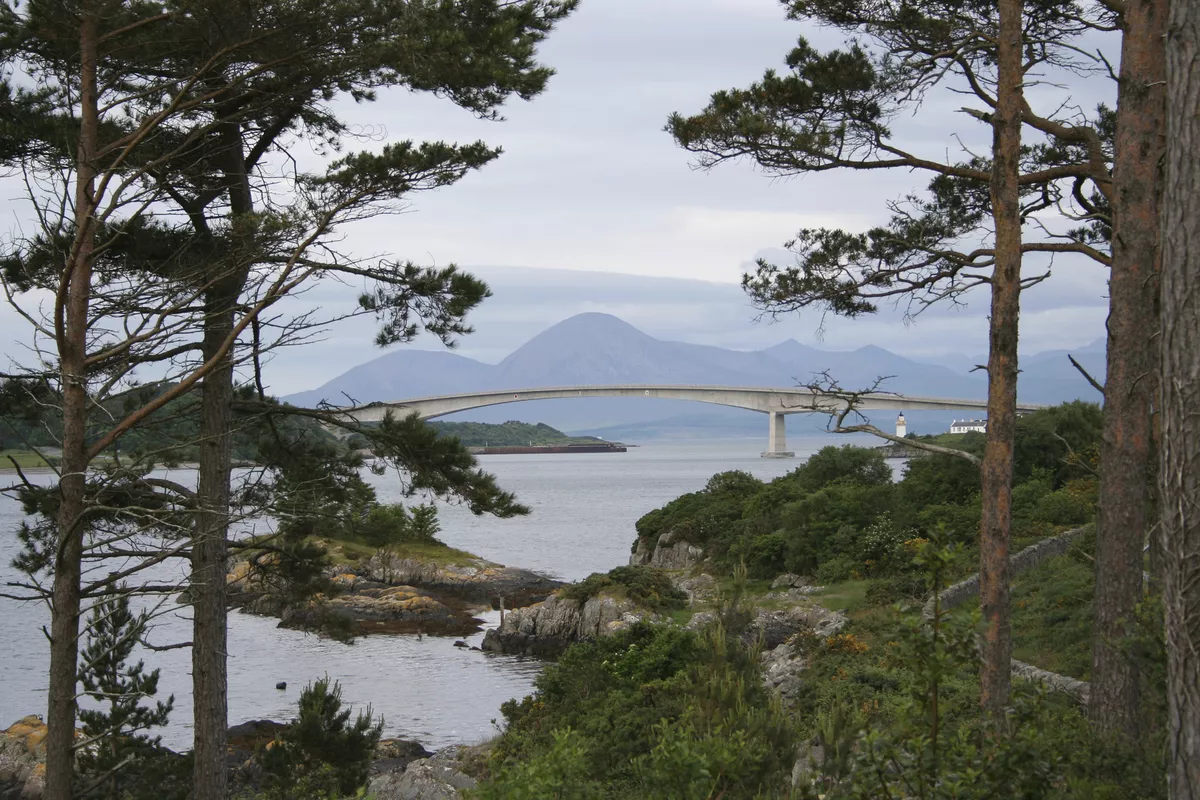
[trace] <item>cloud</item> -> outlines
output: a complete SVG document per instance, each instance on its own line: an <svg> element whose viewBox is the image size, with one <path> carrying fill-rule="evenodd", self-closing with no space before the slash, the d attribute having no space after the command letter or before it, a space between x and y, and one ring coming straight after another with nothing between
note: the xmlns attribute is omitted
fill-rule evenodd
<svg viewBox="0 0 1200 800"><path fill-rule="evenodd" d="M907 322L901 310L885 307L877 314L854 319L824 318L817 312L789 315L776 321L760 320L737 285L730 283L601 272L509 267L481 266L470 270L487 280L494 293L471 317L477 332L461 339L457 353L494 364L541 331L576 314L593 311L613 314L657 338L747 350L766 348L790 338L828 350L851 350L874 344L915 359L951 363L974 363L987 348L986 292L965 307L935 306ZM267 369L273 391L284 394L317 386L351 367L380 355L371 343L374 328L370 320L359 319L336 326L323 341L278 355ZM1052 280L1026 293L1026 307L1021 319L1022 348L1027 353L1082 346L1104 336L1105 303L1066 305L1036 304L1034 298L1054 285ZM320 302L329 314L352 306L354 293L344 287L326 287ZM436 350L442 346L427 336L409 346Z"/></svg>
<svg viewBox="0 0 1200 800"><path fill-rule="evenodd" d="M986 295L970 298L967 309L933 308L908 325L898 309L857 320L825 320L815 313L761 324L735 284L744 268L759 254L781 255L779 248L801 228L825 225L861 229L886 221L888 201L924 187L929 176L905 171L832 172L791 179L769 179L745 161L700 172L662 129L670 112L699 112L715 90L748 85L782 62L801 34L819 47L837 47L843 37L835 31L788 20L779 0L596 0L585 3L548 38L539 57L558 71L541 97L507 104L504 123L482 121L441 98L400 91L384 93L375 103L341 103L338 107L360 137L349 148L375 148L399 139L488 142L505 150L498 160L454 186L414 197L410 214L364 221L345 228L344 247L360 257L381 254L433 264L457 263L489 278L497 293L475 316L478 333L462 341L461 353L494 362L549 325L583 310L614 313L655 336L748 349L791 338L842 350L874 343L922 358L986 350ZM1050 280L1025 294L1021 344L1029 352L1081 344L1103 335L1105 272L1079 259L1059 258ZM322 342L278 355L270 366L270 378L280 393L309 388L374 355L369 319L334 327ZM936 92L891 124L899 140L933 158L961 159L963 146L986 150L984 129L961 112L963 96ZM359 286L325 285L287 304L290 311L350 309ZM28 227L28 214L11 201L24 193L19 181L0 180L0 223L7 231ZM1107 79L1072 78L1067 87L1080 108L1090 108L1115 91ZM0 308L0 342L25 341L24 326ZM1032 89L1036 100L1054 101L1063 90L1048 79ZM305 150L296 154L301 166L316 167L325 157Z"/></svg>

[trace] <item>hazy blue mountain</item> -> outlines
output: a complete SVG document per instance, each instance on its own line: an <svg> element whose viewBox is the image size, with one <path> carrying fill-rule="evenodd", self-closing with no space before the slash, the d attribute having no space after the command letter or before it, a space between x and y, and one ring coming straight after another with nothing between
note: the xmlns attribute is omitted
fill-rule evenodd
<svg viewBox="0 0 1200 800"><path fill-rule="evenodd" d="M347 396L358 402L401 399L490 389L637 383L763 386L792 386L811 382L818 373L827 371L846 389L861 389L886 376L882 389L910 395L978 399L986 396L986 381L982 373L965 374L947 366L915 361L873 345L850 351L821 350L788 340L765 350L747 352L657 339L608 314L587 313L568 318L535 336L495 366L446 352L398 349L351 369L319 388L284 398L293 404L311 406L322 400L344 405ZM583 398L512 404L462 412L446 419L500 422L512 419L545 423L572 433L583 431L632 440L653 435L753 435L766 429L763 416L754 412L673 400ZM1060 352L1029 357L1022 363L1021 396L1027 402L1056 402L1077 397L1094 400L1094 393ZM910 430L942 430L953 415L938 413L912 416ZM1103 365L1103 342L1074 353L1090 370ZM825 421L792 417L788 428L796 433L819 430ZM884 415L873 421L890 425Z"/></svg>
<svg viewBox="0 0 1200 800"><path fill-rule="evenodd" d="M348 396L355 403L438 395L474 391L487 385L495 371L495 367L446 351L396 350L350 369L320 387L283 398L296 406L313 407L322 400L339 405L349 405Z"/></svg>
<svg viewBox="0 0 1200 800"><path fill-rule="evenodd" d="M980 399L986 396L986 383L981 377L959 374L947 367L911 360L874 346L866 346L853 351L823 351L801 345L792 339L765 351L789 366L790 383L824 382L823 372L835 380L843 389L857 391L871 387L881 378L880 390L916 396L930 396L969 399Z"/></svg>
<svg viewBox="0 0 1200 800"><path fill-rule="evenodd" d="M1106 342L1102 339L1078 349L1049 351L1022 357L1020 365L1021 372L1018 378L1018 391L1020 396L1028 402L1039 403L1054 403L1077 398L1099 402L1100 396L1070 362L1068 356L1073 356L1098 382L1103 383L1106 371Z"/></svg>
<svg viewBox="0 0 1200 800"><path fill-rule="evenodd" d="M614 316L597 313L585 313L567 319L536 336L501 362L498 367L501 388L598 384L642 383L744 385L769 378L768 385L775 385L784 377L777 362L754 353L742 353L713 347L657 340Z"/></svg>

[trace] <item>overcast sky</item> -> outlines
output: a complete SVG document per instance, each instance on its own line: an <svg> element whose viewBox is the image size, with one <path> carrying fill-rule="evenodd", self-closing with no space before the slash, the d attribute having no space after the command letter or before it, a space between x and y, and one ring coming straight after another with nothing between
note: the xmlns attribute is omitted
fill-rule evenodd
<svg viewBox="0 0 1200 800"><path fill-rule="evenodd" d="M895 170L862 174L839 172L792 180L769 180L748 164L727 165L708 173L692 169L690 159L662 129L669 112L698 112L715 89L743 86L778 66L801 33L820 46L836 46L839 35L786 20L779 0L583 0L580 10L553 34L540 53L558 72L542 97L508 106L505 122L483 122L437 98L396 93L382 95L378 102L342 109L375 142L403 139L486 140L505 149L502 158L456 185L418 198L414 211L396 218L371 220L347 229L345 244L358 255L387 254L424 263L456 263L488 278L496 292L475 317L479 333L463 341L462 354L494 362L548 325L581 311L608 311L659 337L749 349L791 337L832 349L849 349L870 343L929 359L949 353L973 355L986 350L986 294L965 310L939 310L907 326L895 312L859 322L830 321L821 340L816 317L759 325L735 284L754 256L773 253L800 228L825 225L861 229L886 219L885 201L922 186L928 178ZM1079 346L1104 336L1105 272L1089 263L1059 259L1052 280L1026 295L1021 329L1023 349L1029 352ZM370 325L363 320L331 331L324 343L276 357L268 377L279 394L317 386L348 368L378 355L369 343ZM931 98L918 115L895 126L907 145L935 157L958 157L958 132L969 145L979 142L979 126L957 111L962 98ZM299 301L332 310L352 305L357 287L329 287L312 292ZM0 342L25 338L10 311L0 310ZM1091 105L1108 87L1070 87L1082 105ZM20 214L11 203L0 207L16 229ZM21 188L12 182L3 185L14 198Z"/></svg>

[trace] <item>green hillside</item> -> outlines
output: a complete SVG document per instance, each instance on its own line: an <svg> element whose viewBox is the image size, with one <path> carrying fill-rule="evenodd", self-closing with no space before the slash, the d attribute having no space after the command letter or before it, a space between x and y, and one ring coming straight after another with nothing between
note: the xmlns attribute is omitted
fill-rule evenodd
<svg viewBox="0 0 1200 800"><path fill-rule="evenodd" d="M472 422L457 422L433 421L428 423L444 436L455 436L461 440L464 445L472 447L495 446L517 446L558 445L576 443L593 443L605 441L594 437L572 437L544 423L533 424L515 421L510 421L500 424Z"/></svg>

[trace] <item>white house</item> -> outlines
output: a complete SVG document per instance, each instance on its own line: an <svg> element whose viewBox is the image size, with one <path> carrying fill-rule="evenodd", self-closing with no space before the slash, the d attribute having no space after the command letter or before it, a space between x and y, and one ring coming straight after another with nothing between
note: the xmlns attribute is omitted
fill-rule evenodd
<svg viewBox="0 0 1200 800"><path fill-rule="evenodd" d="M949 433L954 434L961 434L969 432L978 432L982 433L986 432L986 419L979 419L973 420L969 419L967 420L956 420L952 422Z"/></svg>

